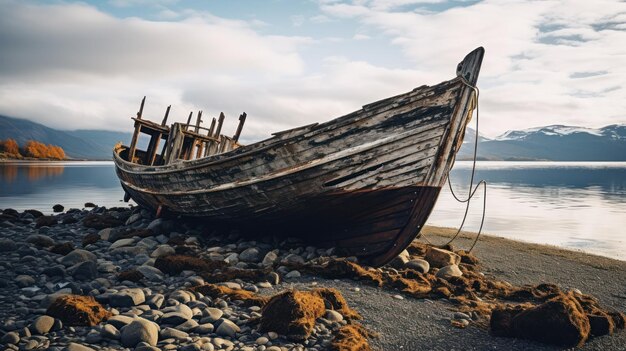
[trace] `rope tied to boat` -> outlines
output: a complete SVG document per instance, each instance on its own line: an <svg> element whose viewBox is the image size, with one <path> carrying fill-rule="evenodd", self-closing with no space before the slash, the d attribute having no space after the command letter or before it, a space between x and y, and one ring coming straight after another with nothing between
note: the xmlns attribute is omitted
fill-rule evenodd
<svg viewBox="0 0 626 351"><path fill-rule="evenodd" d="M482 231L484 223L486 211L487 189L487 182L484 180L480 180L475 187L473 186L475 175L477 156L479 133L479 105L478 101L479 95L479 88L471 84L463 77L459 76L462 82L474 92L474 97L476 113L476 125L472 165L472 170L471 172L467 198L462 199L455 193L450 180L450 172L454 165L456 157L447 172L447 182L451 193L457 202L466 204L463 218L460 226L455 234L445 245L449 245L457 239L461 232L465 224L467 219L471 201L482 184L483 188L483 202L482 215L479 229L475 238L468 252L472 251L477 243ZM433 245L425 236L423 237L429 244Z"/></svg>

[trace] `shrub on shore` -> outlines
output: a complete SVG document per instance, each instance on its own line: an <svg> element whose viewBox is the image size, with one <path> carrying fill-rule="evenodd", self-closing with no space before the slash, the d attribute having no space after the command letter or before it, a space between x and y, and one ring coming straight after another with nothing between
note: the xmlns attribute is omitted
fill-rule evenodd
<svg viewBox="0 0 626 351"><path fill-rule="evenodd" d="M64 150L59 146L49 144L47 145L38 141L30 140L21 148L15 140L10 138L5 140L0 140L0 157L17 159L21 159L25 157L39 159L43 159L64 160L66 157Z"/></svg>

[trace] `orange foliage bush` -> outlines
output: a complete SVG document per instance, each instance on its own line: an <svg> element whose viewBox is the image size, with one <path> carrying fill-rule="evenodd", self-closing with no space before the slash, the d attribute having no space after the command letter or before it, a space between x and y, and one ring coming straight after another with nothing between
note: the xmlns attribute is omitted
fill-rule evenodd
<svg viewBox="0 0 626 351"><path fill-rule="evenodd" d="M14 139L6 139L8 140L0 141L0 151L2 151L11 155L20 156L19 147L17 143Z"/></svg>
<svg viewBox="0 0 626 351"><path fill-rule="evenodd" d="M52 145L46 145L40 142L29 140L23 148L25 156L36 158L41 158L60 159L65 159L65 152L61 147Z"/></svg>

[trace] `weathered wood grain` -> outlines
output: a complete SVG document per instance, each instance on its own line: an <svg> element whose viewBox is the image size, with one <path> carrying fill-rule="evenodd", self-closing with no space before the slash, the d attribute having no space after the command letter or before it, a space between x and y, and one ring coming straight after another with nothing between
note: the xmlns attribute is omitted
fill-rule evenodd
<svg viewBox="0 0 626 351"><path fill-rule="evenodd" d="M463 139L465 129L475 105L473 85L477 79L484 51L480 48L467 55L457 67L457 78L432 86L421 86L409 92L368 104L358 111L321 124L314 124L275 133L271 138L246 146L237 144L246 115L242 113L237 130L232 138L221 135L224 113L207 129L208 135L201 135L197 126L193 133L178 123L172 126L162 157L164 165L145 166L128 161L128 148L117 147L114 156L116 171L124 189L140 205L155 210L159 208L170 214L200 217L216 226L239 227L246 231L298 234L310 240L342 247L350 254L365 256L373 265L381 265L392 259L418 235L433 207ZM189 158L194 149L196 159L185 161L180 158Z"/></svg>

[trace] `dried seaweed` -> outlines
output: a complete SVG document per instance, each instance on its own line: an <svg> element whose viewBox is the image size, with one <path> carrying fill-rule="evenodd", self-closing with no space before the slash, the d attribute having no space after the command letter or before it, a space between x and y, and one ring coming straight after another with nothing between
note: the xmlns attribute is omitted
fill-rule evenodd
<svg viewBox="0 0 626 351"><path fill-rule="evenodd" d="M67 325L74 326L94 326L107 319L111 316L111 312L108 311L91 296L70 295L66 295L57 298L47 309L46 314L59 319Z"/></svg>

